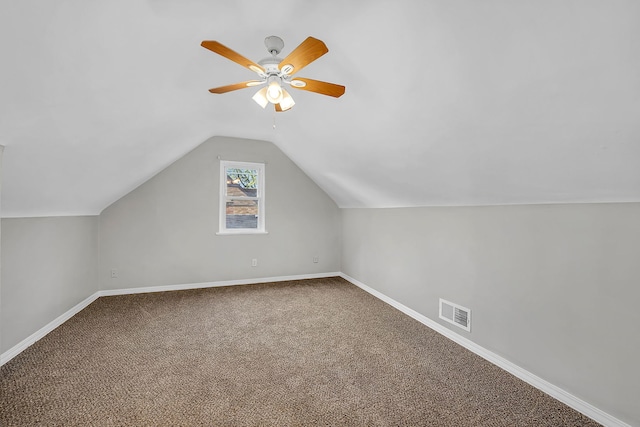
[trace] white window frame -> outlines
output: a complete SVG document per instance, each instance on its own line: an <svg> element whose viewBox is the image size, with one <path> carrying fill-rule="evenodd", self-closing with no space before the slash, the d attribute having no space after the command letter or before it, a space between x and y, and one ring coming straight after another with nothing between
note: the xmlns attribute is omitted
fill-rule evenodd
<svg viewBox="0 0 640 427"><path fill-rule="evenodd" d="M265 227L265 163L260 163L220 160L220 180L219 203L219 228L217 234L221 235L230 234L267 234ZM227 200L238 199L256 200L258 204L258 215L257 228L226 228L226 206ZM239 169L252 169L258 171L258 180L257 197L252 197L246 196L242 197L238 196L230 197L227 195L226 170L230 168Z"/></svg>

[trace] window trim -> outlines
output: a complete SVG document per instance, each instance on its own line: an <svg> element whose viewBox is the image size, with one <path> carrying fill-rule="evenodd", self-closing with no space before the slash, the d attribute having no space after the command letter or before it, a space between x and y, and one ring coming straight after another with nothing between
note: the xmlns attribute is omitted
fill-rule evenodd
<svg viewBox="0 0 640 427"><path fill-rule="evenodd" d="M219 223L217 235L265 234L268 234L265 227L265 163L237 161L220 160L219 214ZM258 171L258 177L257 196L254 198L247 197L247 199L258 201L258 215L257 228L226 228L226 204L229 199L227 195L226 170L230 168L245 169L252 169ZM242 199L242 197L233 197L236 199Z"/></svg>

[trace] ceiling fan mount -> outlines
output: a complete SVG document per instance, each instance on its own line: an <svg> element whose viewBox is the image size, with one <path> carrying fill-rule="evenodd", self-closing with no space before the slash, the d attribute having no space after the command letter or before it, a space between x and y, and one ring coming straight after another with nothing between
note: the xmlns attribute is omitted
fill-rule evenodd
<svg viewBox="0 0 640 427"><path fill-rule="evenodd" d="M268 52L272 54L273 56L277 56L282 50L284 46L284 42L280 37L276 36L269 36L265 38L264 42Z"/></svg>
<svg viewBox="0 0 640 427"><path fill-rule="evenodd" d="M291 77L296 73L309 64L328 52L326 45L321 41L312 37L306 39L288 55L283 60L277 56L283 50L284 42L279 36L267 36L264 41L267 51L272 55L255 63L216 41L202 41L202 46L243 66L258 74L259 80L252 80L210 89L211 93L221 94L248 87L266 85L252 97L264 109L268 103L274 103L276 112L288 111L295 103L293 99L283 87L283 83L300 90L304 90L339 98L345 91L345 86L305 78Z"/></svg>

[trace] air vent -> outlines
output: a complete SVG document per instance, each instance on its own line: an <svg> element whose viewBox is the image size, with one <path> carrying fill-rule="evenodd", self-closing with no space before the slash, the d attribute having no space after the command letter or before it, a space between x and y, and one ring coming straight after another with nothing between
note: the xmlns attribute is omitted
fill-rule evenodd
<svg viewBox="0 0 640 427"><path fill-rule="evenodd" d="M444 320L457 326L469 332L470 332L470 309L461 306L442 299L440 299L439 317Z"/></svg>

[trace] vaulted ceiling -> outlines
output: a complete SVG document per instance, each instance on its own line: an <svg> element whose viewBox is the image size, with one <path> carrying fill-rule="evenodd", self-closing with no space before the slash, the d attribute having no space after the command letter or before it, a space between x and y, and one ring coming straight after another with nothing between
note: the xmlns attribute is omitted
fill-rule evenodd
<svg viewBox="0 0 640 427"><path fill-rule="evenodd" d="M4 217L95 214L210 137L220 135L266 140L275 143L342 207L370 207L640 201L640 2L619 0L441 1L437 0L279 1L151 0L3 0L0 15L0 144L4 145L2 207ZM346 94L338 99L291 89L297 105L285 114L262 109L250 99L255 90L247 89L221 95L210 94L207 89L253 78L252 72L199 46L202 40L217 40L256 62L268 55L262 40L272 34L284 38L283 57L309 35L324 40L330 52L307 67L302 76L346 85Z"/></svg>

